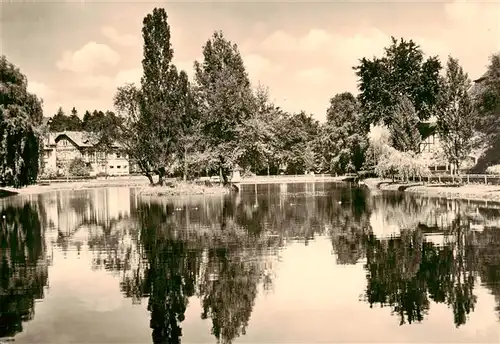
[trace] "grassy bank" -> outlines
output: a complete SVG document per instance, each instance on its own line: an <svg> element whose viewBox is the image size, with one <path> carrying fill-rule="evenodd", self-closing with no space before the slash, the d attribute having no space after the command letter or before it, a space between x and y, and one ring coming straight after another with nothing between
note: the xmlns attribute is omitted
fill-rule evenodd
<svg viewBox="0 0 500 344"><path fill-rule="evenodd" d="M393 182L389 180L379 179L366 179L365 182L366 186L371 190L401 191L428 195L434 197L440 197L450 199L461 199L475 201L487 201L500 202L500 186L496 185L473 185L451 186L434 184L426 185L422 183L403 183Z"/></svg>
<svg viewBox="0 0 500 344"><path fill-rule="evenodd" d="M24 195L37 194L54 191L67 190L75 190L99 188L126 186L135 187L148 185L148 180L144 177L129 177L131 178L102 179L98 179L82 181L58 182L47 185L32 185L18 189L14 188L6 187L0 189L0 197L4 197L19 194Z"/></svg>
<svg viewBox="0 0 500 344"><path fill-rule="evenodd" d="M170 185L164 186L151 186L149 185L136 188L139 195L148 196L169 196L192 195L218 195L227 194L231 192L230 188L221 186L215 184L210 186L199 184L187 182L177 182Z"/></svg>

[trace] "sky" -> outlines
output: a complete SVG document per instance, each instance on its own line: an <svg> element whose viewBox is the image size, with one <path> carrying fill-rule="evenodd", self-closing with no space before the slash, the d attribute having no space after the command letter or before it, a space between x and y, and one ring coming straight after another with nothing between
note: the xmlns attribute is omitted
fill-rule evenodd
<svg viewBox="0 0 500 344"><path fill-rule="evenodd" d="M81 117L86 110L113 110L113 97L117 87L128 82L138 83L141 77L142 43L141 33L142 19L156 7L164 7L168 14L174 52L174 63L192 77L194 60L201 61L202 47L215 30L222 30L226 38L238 45L253 85L261 84L270 88L271 101L289 111L306 111L322 122L325 118L330 98L341 92L357 92L357 79L352 68L363 57L381 56L384 48L390 44L390 37L412 39L419 44L426 55L439 55L444 62L450 54L459 60L471 79L478 78L484 73L491 55L500 51L500 2L386 1L328 1L288 1L284 2L262 1L245 2L131 1L31 1L23 3L2 0L0 15L0 51L28 77L28 89L44 100L44 116L52 116L61 105L68 114L74 105Z"/></svg>

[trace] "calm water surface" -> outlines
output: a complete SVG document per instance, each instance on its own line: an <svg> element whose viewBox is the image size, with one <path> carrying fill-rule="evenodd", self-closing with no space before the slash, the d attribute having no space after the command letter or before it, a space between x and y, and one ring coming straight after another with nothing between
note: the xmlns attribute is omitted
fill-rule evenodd
<svg viewBox="0 0 500 344"><path fill-rule="evenodd" d="M304 184L246 185L240 195L167 199L138 196L134 189L124 188L57 192L27 197L15 197L0 201L0 338L14 338L17 343L199 343L438 342L500 342L500 205L462 202L392 194L369 195L365 191L331 183Z"/></svg>

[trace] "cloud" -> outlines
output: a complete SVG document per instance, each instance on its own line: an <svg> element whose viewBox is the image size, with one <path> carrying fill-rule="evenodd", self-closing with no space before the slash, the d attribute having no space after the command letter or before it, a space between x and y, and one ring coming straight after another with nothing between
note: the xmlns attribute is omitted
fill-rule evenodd
<svg viewBox="0 0 500 344"><path fill-rule="evenodd" d="M328 49L330 44L332 40L332 36L324 30L318 29L311 29L307 34L299 39L297 47L302 50L307 51L315 51Z"/></svg>
<svg viewBox="0 0 500 344"><path fill-rule="evenodd" d="M82 88L91 89L98 91L105 91L110 89L113 85L113 79L107 76L83 75L85 76L79 77L76 81L76 85Z"/></svg>
<svg viewBox="0 0 500 344"><path fill-rule="evenodd" d="M117 73L117 74L114 79L114 85L115 87L122 86L127 83L133 83L138 86L140 85L141 79L143 72L142 66L138 68L135 68L123 70Z"/></svg>
<svg viewBox="0 0 500 344"><path fill-rule="evenodd" d="M281 65L275 65L269 60L258 54L247 54L243 56L244 64L251 80L253 80L265 77L270 74L275 73L281 71L282 67Z"/></svg>
<svg viewBox="0 0 500 344"><path fill-rule="evenodd" d="M295 50L298 44L298 42L296 38L281 30L279 30L274 32L266 38L261 42L261 46L266 50L287 52Z"/></svg>
<svg viewBox="0 0 500 344"><path fill-rule="evenodd" d="M78 50L73 52L69 51L64 52L63 56L57 63L57 67L62 70L67 70L79 73L91 73L103 66L115 66L120 60L120 55L115 51L105 44L101 44L91 41L86 44Z"/></svg>
<svg viewBox="0 0 500 344"><path fill-rule="evenodd" d="M317 28L313 28L303 35L298 37L295 37L281 30L276 31L272 33L259 44L261 48L270 51L291 52L303 54L314 54L324 56L329 56L339 62L349 63L353 65L357 63L357 60L365 56L373 56L383 53L383 48L390 43L390 35L387 34L375 28L368 28L354 35L348 35L335 33L331 33L325 30Z"/></svg>
<svg viewBox="0 0 500 344"><path fill-rule="evenodd" d="M128 83L133 83L137 86L139 86L141 81L142 73L142 67L137 68L125 69L118 72L115 76L95 75L84 75L76 79L75 85L79 88L97 92L101 95L108 92L115 92L117 88L124 85Z"/></svg>
<svg viewBox="0 0 500 344"><path fill-rule="evenodd" d="M383 54L384 49L390 42L390 36L387 34L375 28L371 28L352 36L336 35L331 35L330 48L330 55L335 58L344 62L349 63L355 66L360 58L367 57L379 56Z"/></svg>
<svg viewBox="0 0 500 344"><path fill-rule="evenodd" d="M320 67L315 67L308 69L304 69L297 72L296 76L300 81L317 84L322 84L330 80L331 76L330 71L324 68Z"/></svg>
<svg viewBox="0 0 500 344"><path fill-rule="evenodd" d="M45 99L49 98L54 95L54 90L45 84L34 81L28 81L28 92L29 92L36 95L40 98Z"/></svg>
<svg viewBox="0 0 500 344"><path fill-rule="evenodd" d="M122 46L126 47L130 47L135 46L139 44L139 40L137 36L129 34L126 34L120 35L116 29L112 27L106 26L101 28L101 33L113 43Z"/></svg>

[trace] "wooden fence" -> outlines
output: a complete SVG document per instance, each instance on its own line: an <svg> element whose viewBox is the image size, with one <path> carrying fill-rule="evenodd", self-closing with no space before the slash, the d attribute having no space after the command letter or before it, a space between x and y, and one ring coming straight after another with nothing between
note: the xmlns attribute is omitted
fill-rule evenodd
<svg viewBox="0 0 500 344"><path fill-rule="evenodd" d="M432 174L431 176L418 178L413 179L413 181L421 181L425 183L432 184L471 184L494 185L500 185L500 175L484 174L465 174L461 175L439 174Z"/></svg>

